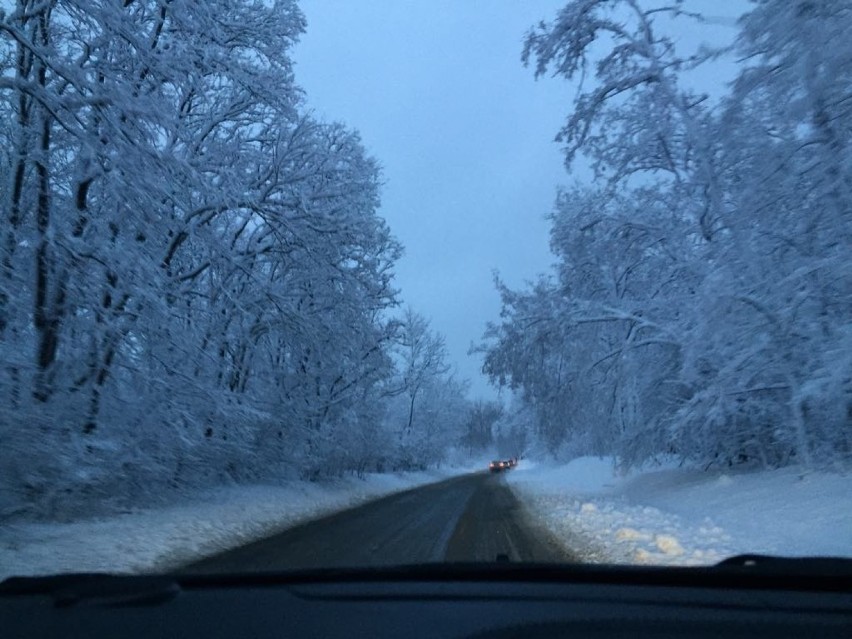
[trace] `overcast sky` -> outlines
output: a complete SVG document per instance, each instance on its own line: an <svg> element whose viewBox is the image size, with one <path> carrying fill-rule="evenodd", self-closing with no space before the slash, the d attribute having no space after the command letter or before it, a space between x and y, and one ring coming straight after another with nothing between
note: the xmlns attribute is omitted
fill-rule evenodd
<svg viewBox="0 0 852 639"><path fill-rule="evenodd" d="M589 178L582 173L568 175L554 137L571 108L573 90L565 80L546 78L536 81L520 60L524 34L536 21L552 18L566 0L301 0L309 26L295 52L297 81L307 92L308 104L322 119L342 121L359 130L369 152L381 162L385 182L381 212L406 250L395 271L403 302L430 318L433 328L445 335L450 356L461 377L471 379L473 397L494 395L480 372L481 359L467 354L471 342L479 342L487 321L498 319L500 303L491 279L494 269L512 286L518 286L547 270L553 259L548 248L548 225L545 218L552 206L558 185Z"/></svg>

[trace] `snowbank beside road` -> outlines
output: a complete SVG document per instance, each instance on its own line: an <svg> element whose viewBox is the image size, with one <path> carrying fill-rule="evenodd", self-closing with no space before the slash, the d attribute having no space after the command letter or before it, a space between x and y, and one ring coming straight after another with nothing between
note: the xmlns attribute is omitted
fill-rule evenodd
<svg viewBox="0 0 852 639"><path fill-rule="evenodd" d="M765 553L785 555L852 555L852 476L809 473L793 468L750 473L703 472L672 468L617 476L609 459L581 458L563 466L523 464L506 476L508 484L550 531L570 547L578 542L588 547L585 559L592 561L678 565L709 564L738 553Z"/></svg>
<svg viewBox="0 0 852 639"><path fill-rule="evenodd" d="M108 518L61 524L25 523L0 526L0 579L13 575L33 575L57 573L102 571L126 573L162 572L211 554L271 535L288 527L389 494L441 480L468 470L455 468L412 473L369 475L364 479L351 478L325 483L293 482L284 486L237 486L208 491L199 495L190 503L123 514Z"/></svg>

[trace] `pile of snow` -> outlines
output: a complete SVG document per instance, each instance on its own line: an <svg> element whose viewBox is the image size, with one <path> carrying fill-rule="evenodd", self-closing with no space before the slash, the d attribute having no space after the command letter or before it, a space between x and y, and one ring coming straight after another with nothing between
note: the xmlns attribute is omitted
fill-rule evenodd
<svg viewBox="0 0 852 639"><path fill-rule="evenodd" d="M163 508L136 511L110 517L72 523L26 523L0 526L0 579L13 575L35 575L68 572L105 571L115 573L164 572L197 559L271 535L288 527L386 495L444 479L470 469L442 469L423 472L369 475L363 479L351 478L325 483L293 482L284 486L237 486L208 491L198 495L189 503Z"/></svg>
<svg viewBox="0 0 852 639"><path fill-rule="evenodd" d="M506 480L536 518L569 548L581 545L582 560L621 563L680 565L710 564L737 553L764 553L789 556L808 555L852 556L852 476L807 472L793 468L756 472L705 472L672 467L618 476L610 459L580 458L560 467L522 463Z"/></svg>

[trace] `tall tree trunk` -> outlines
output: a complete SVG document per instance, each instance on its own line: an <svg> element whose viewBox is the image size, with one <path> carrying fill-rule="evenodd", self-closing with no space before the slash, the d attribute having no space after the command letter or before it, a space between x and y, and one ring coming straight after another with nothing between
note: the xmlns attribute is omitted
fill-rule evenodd
<svg viewBox="0 0 852 639"><path fill-rule="evenodd" d="M11 345L17 342L17 330L13 326L11 335L7 335L11 316L10 309L11 298L10 294L14 288L14 259L19 239L18 235L23 218L21 208L25 182L25 171L28 160L30 117L32 101L24 91L20 91L18 96L17 131L18 137L9 188L8 215L2 269L2 284L0 284L0 342L8 340ZM16 60L16 79L22 83L29 83L33 64L33 55L23 43L18 42ZM9 365L7 369L10 387L9 398L11 407L16 409L20 400L20 371L17 365ZM27 12L22 12L20 30L25 33L28 23Z"/></svg>
<svg viewBox="0 0 852 639"><path fill-rule="evenodd" d="M40 125L38 150L35 162L37 184L36 227L39 240L35 255L35 290L33 314L33 321L36 332L36 375L33 397L43 403L49 399L53 391L50 379L50 370L55 360L59 339L60 314L65 300L64 283L56 281L53 292L54 300L50 302L52 272L51 237L51 207L50 162L52 118L45 107L39 107ZM47 49L49 43L48 26L50 9L46 6L36 17L37 22L35 42ZM36 60L36 82L44 93L47 83L47 68L42 61Z"/></svg>
<svg viewBox="0 0 852 639"><path fill-rule="evenodd" d="M411 398L409 406L409 412L406 431L407 434L410 435L412 428L413 424L414 410L417 391L416 390L411 394Z"/></svg>

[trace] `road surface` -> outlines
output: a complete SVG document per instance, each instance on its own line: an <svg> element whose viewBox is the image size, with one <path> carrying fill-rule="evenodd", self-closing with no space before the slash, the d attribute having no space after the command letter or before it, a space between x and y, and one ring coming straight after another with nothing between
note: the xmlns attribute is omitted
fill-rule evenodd
<svg viewBox="0 0 852 639"><path fill-rule="evenodd" d="M534 525L501 476L484 473L476 473L396 494L292 528L274 536L205 559L181 568L185 573L223 573L291 570L327 567L363 567L453 561L495 561L498 555L505 554L511 561L556 562L575 561L545 531Z"/></svg>

